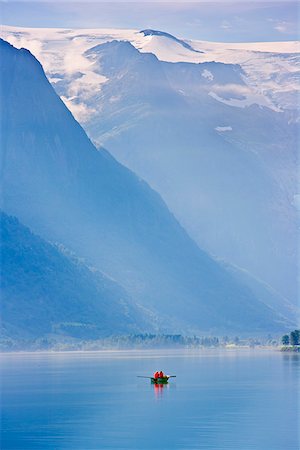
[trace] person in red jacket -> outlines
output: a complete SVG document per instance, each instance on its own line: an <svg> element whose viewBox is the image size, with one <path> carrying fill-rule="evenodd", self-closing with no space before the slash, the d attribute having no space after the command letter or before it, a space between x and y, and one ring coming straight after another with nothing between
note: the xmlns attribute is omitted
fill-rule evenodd
<svg viewBox="0 0 300 450"><path fill-rule="evenodd" d="M165 376L163 372L164 371L160 371L159 376L159 378L163 378Z"/></svg>
<svg viewBox="0 0 300 450"><path fill-rule="evenodd" d="M154 375L155 380L156 379L159 378L159 373L157 370Z"/></svg>

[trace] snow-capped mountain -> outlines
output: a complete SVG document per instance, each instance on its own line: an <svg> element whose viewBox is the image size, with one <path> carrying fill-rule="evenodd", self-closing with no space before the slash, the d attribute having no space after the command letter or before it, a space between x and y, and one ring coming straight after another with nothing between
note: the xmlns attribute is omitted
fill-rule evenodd
<svg viewBox="0 0 300 450"><path fill-rule="evenodd" d="M1 64L1 95L2 121L1 147L2 173L2 208L10 214L16 216L44 239L61 243L121 286L133 301L152 314L160 330L268 330L281 330L290 323L281 315L261 301L251 290L228 272L223 265L213 260L194 243L175 219L159 196L149 186L120 164L103 149L97 151L49 83L39 62L26 50L18 50L2 40L0 44Z"/></svg>
<svg viewBox="0 0 300 450"><path fill-rule="evenodd" d="M31 51L42 63L48 77L54 85L62 75L71 91L66 90L66 98L72 111L78 120L84 121L85 117L81 115L86 108L83 96L78 97L74 92L74 80L73 75L80 71L82 75L80 84L83 91L98 91L101 85L106 79L98 75L99 71L85 56L86 51L96 45L115 40L125 41L129 42L141 52L154 54L159 60L174 63L180 62L199 63L216 61L228 64L239 64L244 71L249 90L249 102L267 105L275 110L297 110L297 100L295 93L299 91L299 59L300 45L298 41L278 42L238 43L220 43L180 39L168 33L154 30L94 29L66 29L24 28L2 25L0 35L18 48L23 46ZM254 97L251 101L251 92ZM75 107L79 104L81 109Z"/></svg>
<svg viewBox="0 0 300 450"><path fill-rule="evenodd" d="M226 44L183 40L161 31L149 30L109 30L20 29L12 27L2 27L2 35L17 47L26 46L40 59L54 88L97 145L104 146L121 162L137 173L161 194L169 207L189 233L205 250L217 257L245 270L296 303L297 254L295 246L297 232L296 215L297 192L296 177L298 111L296 94L299 87L299 46L298 42Z"/></svg>

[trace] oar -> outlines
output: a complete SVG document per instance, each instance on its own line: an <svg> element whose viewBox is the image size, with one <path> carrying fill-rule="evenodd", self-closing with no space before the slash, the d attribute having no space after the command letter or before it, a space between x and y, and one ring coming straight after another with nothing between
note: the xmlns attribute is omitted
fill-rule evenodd
<svg viewBox="0 0 300 450"><path fill-rule="evenodd" d="M143 376L136 376L140 378L152 379L155 377ZM168 378L172 378L176 377L176 375L166 376L168 375L164 376Z"/></svg>

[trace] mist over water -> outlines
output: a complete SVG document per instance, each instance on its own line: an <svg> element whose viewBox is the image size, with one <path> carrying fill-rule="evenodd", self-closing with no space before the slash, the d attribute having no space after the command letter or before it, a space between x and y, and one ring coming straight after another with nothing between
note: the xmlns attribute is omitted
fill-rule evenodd
<svg viewBox="0 0 300 450"><path fill-rule="evenodd" d="M298 384L300 368L300 355L283 354L277 351L255 350L222 351L218 350L200 351L192 350L156 350L82 353L1 354L2 410L2 449L52 449L164 449L273 450L299 450L298 424ZM147 379L139 379L136 375L149 375L160 368L169 374L178 375L168 385L161 387L152 386Z"/></svg>

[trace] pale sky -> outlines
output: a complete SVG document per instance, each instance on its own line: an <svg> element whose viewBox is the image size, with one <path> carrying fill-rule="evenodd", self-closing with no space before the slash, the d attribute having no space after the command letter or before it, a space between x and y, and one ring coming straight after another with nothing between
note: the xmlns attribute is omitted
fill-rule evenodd
<svg viewBox="0 0 300 450"><path fill-rule="evenodd" d="M179 37L206 40L228 42L275 41L299 40L299 3L286 1L253 1L185 2L109 2L93 1L89 2L69 1L35 1L31 2L25 1L13 2L15 1L1 1L1 24L29 27L95 28L131 28L139 30L149 28L166 31Z"/></svg>

